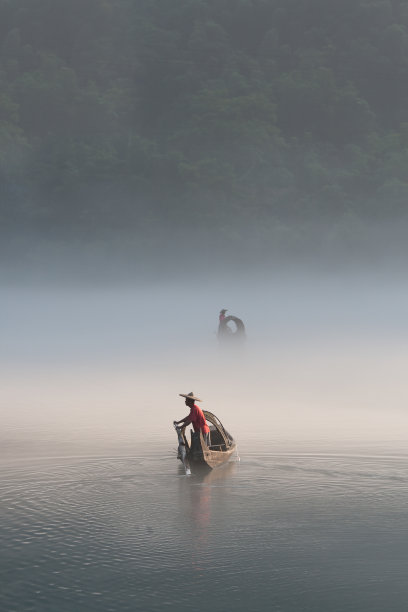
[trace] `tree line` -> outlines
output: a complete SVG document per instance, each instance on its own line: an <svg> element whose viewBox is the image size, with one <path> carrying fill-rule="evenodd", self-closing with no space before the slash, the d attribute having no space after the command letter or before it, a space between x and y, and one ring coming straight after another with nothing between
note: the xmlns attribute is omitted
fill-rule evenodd
<svg viewBox="0 0 408 612"><path fill-rule="evenodd" d="M228 226L231 218L258 223L266 231L280 223L305 223L337 217L379 220L405 214L408 193L408 0L163 0L0 0L0 217L3 227L18 225L98 231L102 228L125 227L143 228L158 221L203 227Z"/></svg>

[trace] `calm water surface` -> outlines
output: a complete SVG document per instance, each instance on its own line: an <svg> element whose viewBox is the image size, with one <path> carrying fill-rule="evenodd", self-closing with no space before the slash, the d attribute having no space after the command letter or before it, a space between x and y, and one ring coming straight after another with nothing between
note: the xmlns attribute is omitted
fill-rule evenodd
<svg viewBox="0 0 408 612"><path fill-rule="evenodd" d="M373 447L337 449L313 443L283 447L273 440L256 445L241 443L239 449L241 459L205 475L185 476L175 455L176 441L169 437L109 449L109 455L76 448L71 453L67 443L59 455L57 445L43 443L32 453L20 452L16 439L10 451L4 443L0 489L2 555L0 563L1 581L0 608L3 612L127 611L186 610L362 611L407 610L408 535L407 514L408 454L402 444L384 447L374 454Z"/></svg>

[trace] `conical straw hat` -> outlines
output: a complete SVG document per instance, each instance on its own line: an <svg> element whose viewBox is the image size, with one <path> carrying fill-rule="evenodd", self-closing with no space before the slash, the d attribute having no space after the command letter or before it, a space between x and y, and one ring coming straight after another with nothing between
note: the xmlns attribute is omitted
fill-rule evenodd
<svg viewBox="0 0 408 612"><path fill-rule="evenodd" d="M190 394L179 394L179 395L188 399L192 399L196 401L202 401L202 400L195 396L194 396L193 392L188 393Z"/></svg>

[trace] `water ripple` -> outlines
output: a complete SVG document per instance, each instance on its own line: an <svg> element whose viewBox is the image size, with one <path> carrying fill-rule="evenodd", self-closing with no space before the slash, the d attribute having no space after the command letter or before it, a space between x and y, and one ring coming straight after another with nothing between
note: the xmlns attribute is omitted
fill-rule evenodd
<svg viewBox="0 0 408 612"><path fill-rule="evenodd" d="M210 599L212 610L236 609L311 610L319 609L346 610L353 600L359 610L383 611L384 597L373 594L373 581L382 580L384 592L399 602L408 596L404 564L397 565L391 560L404 558L408 537L405 525L406 483L408 479L407 457L378 457L320 454L243 454L242 461L212 472L185 477L173 455L152 453L141 457L76 457L10 462L1 469L0 495L2 556L0 563L1 590L0 609L9 612L123 611L190 610L193 600L197 610L207 610Z"/></svg>

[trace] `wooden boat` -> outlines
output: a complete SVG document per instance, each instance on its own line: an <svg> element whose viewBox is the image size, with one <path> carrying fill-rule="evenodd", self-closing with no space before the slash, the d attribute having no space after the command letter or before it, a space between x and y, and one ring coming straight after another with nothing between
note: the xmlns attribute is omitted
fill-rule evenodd
<svg viewBox="0 0 408 612"><path fill-rule="evenodd" d="M186 458L189 466L205 466L211 469L228 462L237 449L236 444L233 438L226 430L218 418L212 413L208 411L202 411L210 428L210 437L211 445L207 446L201 432L195 432L191 431L191 437L190 444L187 440L185 431L186 427L180 428L175 423L175 428L179 436L179 452L178 456L186 467L186 462L184 458L184 449L186 452ZM182 439L181 448L182 453L180 453L180 435Z"/></svg>

